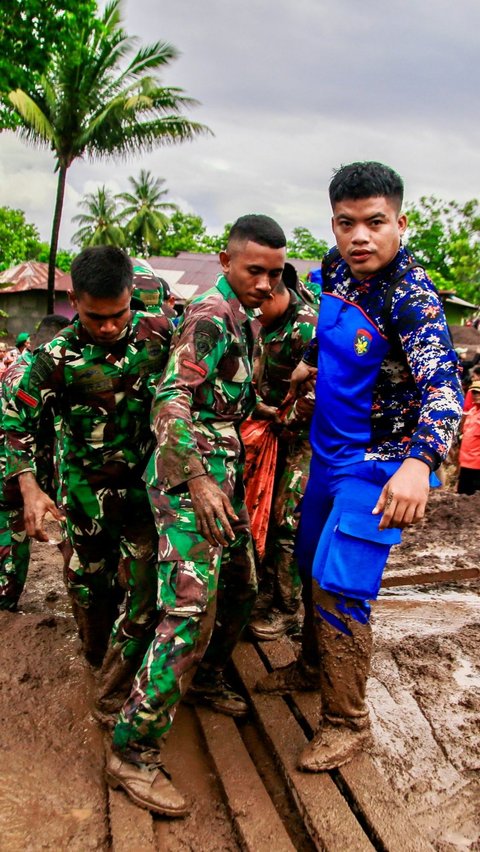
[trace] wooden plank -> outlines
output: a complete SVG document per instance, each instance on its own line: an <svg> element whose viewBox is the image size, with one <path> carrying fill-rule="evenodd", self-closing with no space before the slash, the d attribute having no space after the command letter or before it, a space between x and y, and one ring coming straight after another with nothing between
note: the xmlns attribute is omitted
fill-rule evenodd
<svg viewBox="0 0 480 852"><path fill-rule="evenodd" d="M272 848L277 852L294 852L295 848L261 780L232 718L198 707L196 711L207 745L218 775L218 779L224 791L230 813L241 841L242 848L250 852L271 852Z"/></svg>
<svg viewBox="0 0 480 852"><path fill-rule="evenodd" d="M254 691L255 682L265 674L265 669L254 647L247 643L239 643L234 653L233 660L238 674L248 692L262 731L274 751L280 768L310 835L317 848L331 852L370 852L374 848L328 773L310 774L296 770L296 762L299 754L306 744L306 737L282 698L260 694Z"/></svg>
<svg viewBox="0 0 480 852"><path fill-rule="evenodd" d="M356 757L351 762L336 770L339 785L360 811L370 833L377 843L389 852L433 852L433 847L420 833L404 804L383 775L379 772L368 753L364 752ZM319 693L292 693L292 699L302 716L314 732L318 728L321 701ZM272 666L279 656L289 656L288 651L285 647L280 651L262 643L261 651Z"/></svg>
<svg viewBox="0 0 480 852"><path fill-rule="evenodd" d="M409 569L403 570L393 570L384 574L382 581L382 588L388 588L400 586L407 586L425 584L432 584L480 578L480 569L473 566L471 567L462 567L449 569L429 570L420 570L413 572Z"/></svg>
<svg viewBox="0 0 480 852"><path fill-rule="evenodd" d="M402 802L376 767L367 753L363 753L338 770L343 783L347 788L349 793L363 813L374 835L388 852L434 852L434 848L425 838Z"/></svg>

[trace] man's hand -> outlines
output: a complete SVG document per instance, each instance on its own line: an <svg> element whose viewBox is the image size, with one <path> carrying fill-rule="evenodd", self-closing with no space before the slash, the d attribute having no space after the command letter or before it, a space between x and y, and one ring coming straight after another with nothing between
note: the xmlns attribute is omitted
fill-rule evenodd
<svg viewBox="0 0 480 852"><path fill-rule="evenodd" d="M273 406L268 405L263 402L259 401L256 406L252 414L253 418L255 419L272 421L277 423L281 423L281 419L277 408Z"/></svg>
<svg viewBox="0 0 480 852"><path fill-rule="evenodd" d="M428 466L419 459L410 458L405 460L397 471L384 486L372 514L383 514L378 529L397 528L403 529L407 525L419 523L424 517L429 494L429 481L430 471Z"/></svg>
<svg viewBox="0 0 480 852"><path fill-rule="evenodd" d="M51 499L38 485L32 472L26 472L18 476L20 490L22 494L24 505L24 514L25 528L27 535L34 538L39 541L47 542L50 539L43 527L43 521L47 512L50 512L55 519L59 521L64 521L64 516L62 513Z"/></svg>
<svg viewBox="0 0 480 852"><path fill-rule="evenodd" d="M290 386L286 400L295 400L299 394L299 386L309 379L314 379L318 368L310 366L305 361L300 361L296 368L294 370L291 375Z"/></svg>
<svg viewBox="0 0 480 852"><path fill-rule="evenodd" d="M190 478L188 485L193 507L197 521L197 529L213 547L225 546L235 538L229 519L238 520L230 501L223 493L217 483L207 475Z"/></svg>

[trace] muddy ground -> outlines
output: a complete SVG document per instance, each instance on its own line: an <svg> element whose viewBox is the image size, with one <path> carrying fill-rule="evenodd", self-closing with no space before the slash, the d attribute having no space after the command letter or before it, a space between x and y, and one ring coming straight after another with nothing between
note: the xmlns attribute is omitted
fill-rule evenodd
<svg viewBox="0 0 480 852"><path fill-rule="evenodd" d="M480 665L480 615L479 580L453 580L447 583L386 588L375 607L375 651L369 693L375 737L373 759L387 781L402 798L413 820L439 851L480 850ZM91 715L94 675L83 660L61 579L61 559L54 546L34 544L29 577L18 614L0 613L0 850L108 850L112 844L112 804L103 781L105 739ZM154 848L174 852L191 849L197 852L222 852L240 848L193 710L186 707L179 712L168 746L168 765L193 807L187 821L154 820ZM480 494L466 498L447 490L433 494L425 528L408 530L402 545L393 551L387 575L409 571L479 568L480 562ZM115 807L125 832L125 849L142 849L142 814L118 792ZM252 750L261 751L249 722L242 733Z"/></svg>

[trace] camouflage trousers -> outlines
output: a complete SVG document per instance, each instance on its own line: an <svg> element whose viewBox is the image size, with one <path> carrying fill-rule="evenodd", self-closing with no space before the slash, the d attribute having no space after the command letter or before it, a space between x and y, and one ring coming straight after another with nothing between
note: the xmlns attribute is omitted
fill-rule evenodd
<svg viewBox="0 0 480 852"><path fill-rule="evenodd" d="M14 611L24 587L27 575L30 555L30 540L25 531L23 515L23 507L9 508L4 504L0 504L0 610L7 610Z"/></svg>
<svg viewBox="0 0 480 852"><path fill-rule="evenodd" d="M301 581L298 567L294 552L294 546L299 517L297 513L298 505L305 491L308 478L311 456L311 449L307 434L302 433L287 442L279 442L275 478L273 502L267 537L265 556L258 570L260 594L262 608L274 606L287 613L295 613L300 605L301 597Z"/></svg>
<svg viewBox="0 0 480 852"><path fill-rule="evenodd" d="M228 494L239 520L232 522L236 540L226 547L213 547L197 532L195 515L188 492L180 494L165 493L153 488L149 492L159 536L158 599L159 619L154 636L136 676L131 693L120 714L114 733L113 748L129 761L137 764L158 763L161 744L172 724L180 699L187 689L201 660L203 667L220 670L224 668L244 627L248 622L256 592L256 580L252 540L241 475L237 475L233 494Z"/></svg>
<svg viewBox="0 0 480 852"><path fill-rule="evenodd" d="M73 554L66 572L66 583L86 656L92 664L98 665L104 657L110 633L119 612L119 604L125 595L125 610L115 628L116 635L121 637L124 656L142 655L145 648L145 638L156 622L156 563L157 535L144 484L139 481L125 488L103 487L95 489L85 482L79 482L73 487L69 487L63 504L66 516L67 533L73 548Z"/></svg>

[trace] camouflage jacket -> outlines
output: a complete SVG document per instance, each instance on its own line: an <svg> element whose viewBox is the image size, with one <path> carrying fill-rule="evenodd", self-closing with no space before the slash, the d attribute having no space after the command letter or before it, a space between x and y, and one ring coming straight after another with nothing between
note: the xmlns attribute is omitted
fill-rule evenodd
<svg viewBox="0 0 480 852"><path fill-rule="evenodd" d="M254 310L243 307L224 276L220 276L215 286L188 304L174 336L172 349L164 376L156 392L153 410L153 426L157 439L157 446L147 471L147 483L165 491L183 484L190 478L208 472L215 476L219 472L218 464L237 463L242 451L238 428L255 406L255 394L252 381L253 334L250 323L254 316Z"/></svg>
<svg viewBox="0 0 480 852"><path fill-rule="evenodd" d="M42 410L50 406L61 422L62 460L60 475L64 483L72 476L76 482L88 479L97 485L114 481L118 488L130 481L131 471L142 473L148 456L153 448L153 437L150 430L150 409L155 386L166 363L173 325L165 316L134 312L131 321L120 338L109 348L94 344L78 320L34 353L32 365L20 383L12 400L6 406L3 423L6 435L7 453L7 477L27 471L36 472L38 425Z"/></svg>
<svg viewBox="0 0 480 852"><path fill-rule="evenodd" d="M318 317L318 310L302 301L294 292L290 291L290 305L278 322L266 328L262 328L254 348L254 380L258 396L265 404L278 408L284 400L289 390L291 374L302 358L307 346L315 336ZM296 423L295 410L287 417L290 427Z"/></svg>

